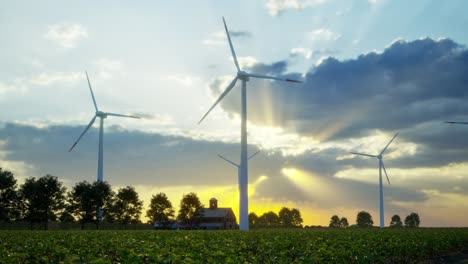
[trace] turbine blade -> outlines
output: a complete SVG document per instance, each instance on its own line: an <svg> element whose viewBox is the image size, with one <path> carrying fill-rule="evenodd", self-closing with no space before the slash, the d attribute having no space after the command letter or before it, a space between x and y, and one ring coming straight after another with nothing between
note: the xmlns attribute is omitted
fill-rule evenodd
<svg viewBox="0 0 468 264"><path fill-rule="evenodd" d="M237 69L237 71L240 71L240 68L238 62L237 57L232 44L229 32L224 18L223 16L223 21L225 29L227 36L231 51L235 65Z"/></svg>
<svg viewBox="0 0 468 264"><path fill-rule="evenodd" d="M398 131L394 136L382 151L381 151L380 155L381 155L385 152L388 147L396 137L399 133Z"/></svg>
<svg viewBox="0 0 468 264"><path fill-rule="evenodd" d="M92 98L95 108L96 111L98 111L97 103L96 102L93 92L90 82L87 72L88 71L85 71L88 83Z"/></svg>
<svg viewBox="0 0 468 264"><path fill-rule="evenodd" d="M87 127L84 130L80 135L78 138L69 150L69 152L71 152L73 148L74 148L84 135L89 129L93 124L95 122L96 116L96 114L91 120Z"/></svg>
<svg viewBox="0 0 468 264"><path fill-rule="evenodd" d="M224 157L219 154L217 154L218 156L219 157L229 163L237 167L241 166L237 164Z"/></svg>
<svg viewBox="0 0 468 264"><path fill-rule="evenodd" d="M137 116L126 115L113 113L112 113L104 113L109 116L125 117L139 119L141 118Z"/></svg>
<svg viewBox="0 0 468 264"><path fill-rule="evenodd" d="M384 165L383 161L381 161L382 166L386 176L387 180L389 184L390 185L391 185L389 179L387 172Z"/></svg>
<svg viewBox="0 0 468 264"><path fill-rule="evenodd" d="M259 149L258 151L253 154L249 157L248 156L248 160L252 159L253 157L257 155L260 151Z"/></svg>
<svg viewBox="0 0 468 264"><path fill-rule="evenodd" d="M225 97L234 86L235 85L238 78L237 75L231 82L225 90L220 96L217 100L213 105L201 119L198 123L199 125L205 118L219 102Z"/></svg>
<svg viewBox="0 0 468 264"><path fill-rule="evenodd" d="M302 83L301 81L285 78L281 78L272 76L257 74L255 74L249 73L248 76L256 78L269 79L281 81L292 82L298 83Z"/></svg>
<svg viewBox="0 0 468 264"><path fill-rule="evenodd" d="M375 157L373 158L379 157L377 155L373 155L360 153L354 152L349 152L352 154L364 156L371 157Z"/></svg>
<svg viewBox="0 0 468 264"><path fill-rule="evenodd" d="M468 122L459 122L451 121L447 121L443 123L457 124L468 124Z"/></svg>

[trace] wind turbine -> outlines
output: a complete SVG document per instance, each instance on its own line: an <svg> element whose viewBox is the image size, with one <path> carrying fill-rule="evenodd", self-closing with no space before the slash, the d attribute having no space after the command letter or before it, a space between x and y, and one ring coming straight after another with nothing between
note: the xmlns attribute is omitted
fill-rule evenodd
<svg viewBox="0 0 468 264"><path fill-rule="evenodd" d="M97 117L100 118L99 142L98 160L97 179L98 183L103 181L103 132L104 119L110 116L123 117L140 119L136 116L125 115L107 112L100 111L98 108L93 92L87 72L85 71L88 83L89 88L95 109L96 111L94 116L91 120L88 125L80 135L69 150L71 152L84 135L94 123ZM102 211L103 210L99 209L98 216L99 223L102 219Z"/></svg>
<svg viewBox="0 0 468 264"><path fill-rule="evenodd" d="M384 211L383 196L382 175L382 167L383 169L386 177L389 185L390 185L390 181L383 162L383 155L385 151L386 151L388 147L398 134L398 131L394 136L381 152L377 155L372 155L354 152L350 152L353 154L370 157L377 158L379 161L379 184L380 204L380 228L384 228Z"/></svg>
<svg viewBox="0 0 468 264"><path fill-rule="evenodd" d="M219 157L225 161L236 167L237 167L238 171L238 180L239 190L240 188L240 165L236 163L235 163L219 154L218 153L218 157ZM249 160L253 158L255 156L261 151L259 150L253 154L249 157L248 158L247 160ZM240 212L239 213L240 215Z"/></svg>
<svg viewBox="0 0 468 264"><path fill-rule="evenodd" d="M213 105L201 119L198 124L200 124L212 110L231 90L235 85L238 79L242 80L241 99L241 148L240 171L239 184L240 182L240 230L249 230L248 215L248 175L247 152L247 131L246 122L247 118L246 85L250 78L270 79L275 80L300 83L300 81L290 79L264 75L248 73L240 69L236 54L233 47L227 26L223 16L223 22L232 55L237 71L236 77L235 77Z"/></svg>

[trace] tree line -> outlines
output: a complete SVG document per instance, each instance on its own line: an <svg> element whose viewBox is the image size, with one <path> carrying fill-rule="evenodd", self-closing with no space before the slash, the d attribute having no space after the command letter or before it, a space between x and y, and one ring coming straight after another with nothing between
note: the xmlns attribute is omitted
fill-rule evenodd
<svg viewBox="0 0 468 264"><path fill-rule="evenodd" d="M297 227L302 227L303 220L300 213L299 209L293 208L291 209L286 207L282 207L278 213L278 214L272 211L267 212L258 217L253 211L248 215L249 221L249 226L252 228L271 228L284 227L288 228Z"/></svg>
<svg viewBox="0 0 468 264"><path fill-rule="evenodd" d="M121 223L125 228L130 224L137 224L141 223L140 217L142 213L143 201L139 197L134 187L130 186L119 188L117 192L113 191L110 184L106 182L92 182L82 181L77 183L69 191L56 176L48 175L38 178L33 177L27 178L23 184L19 186L12 172L0 168L0 221L6 223L27 222L32 230L35 224L40 224L45 229L49 229L49 222L72 223L79 223L81 230L88 224L94 224L98 230L101 223ZM146 215L149 223L174 219L175 213L172 204L163 192L152 196ZM194 225L200 217L200 210L203 206L195 192L183 195L176 219L181 223Z"/></svg>
<svg viewBox="0 0 468 264"><path fill-rule="evenodd" d="M361 211L357 213L356 222L356 227L372 227L374 222L373 221L371 214L365 211ZM330 220L329 227L334 228L345 228L349 227L348 221L346 217L339 218L339 215L333 215ZM406 227L412 228L419 227L420 223L420 219L417 213L412 212L412 213L405 217L404 225ZM390 227L393 228L403 227L403 224L399 215L393 215L390 223Z"/></svg>

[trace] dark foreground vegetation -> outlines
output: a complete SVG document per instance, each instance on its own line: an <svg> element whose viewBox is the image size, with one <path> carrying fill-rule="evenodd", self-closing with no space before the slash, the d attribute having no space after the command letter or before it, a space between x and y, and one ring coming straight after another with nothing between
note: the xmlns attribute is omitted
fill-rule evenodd
<svg viewBox="0 0 468 264"><path fill-rule="evenodd" d="M440 261L442 256L468 248L468 229L419 228L419 229L281 229L255 230L247 232L231 231L112 231L0 231L0 263L331 263L412 263Z"/></svg>

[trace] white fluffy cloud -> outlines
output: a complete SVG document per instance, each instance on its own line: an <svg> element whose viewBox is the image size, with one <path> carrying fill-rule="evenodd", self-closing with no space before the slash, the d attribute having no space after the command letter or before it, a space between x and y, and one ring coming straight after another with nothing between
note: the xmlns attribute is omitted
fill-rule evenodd
<svg viewBox="0 0 468 264"><path fill-rule="evenodd" d="M196 82L200 81L201 79L200 77L188 75L182 75L178 74L180 75L170 75L166 78L168 78L168 80L174 81L183 85L184 86L191 86Z"/></svg>
<svg viewBox="0 0 468 264"><path fill-rule="evenodd" d="M300 48L292 48L290 51L290 55L293 56L302 56L307 59L310 59L313 53L311 49L306 48L302 48L298 47Z"/></svg>
<svg viewBox="0 0 468 264"><path fill-rule="evenodd" d="M267 0L266 3L266 7L268 11L271 16L276 16L289 9L296 9L296 10L305 8L306 7L325 3L328 0Z"/></svg>
<svg viewBox="0 0 468 264"><path fill-rule="evenodd" d="M86 28L80 24L64 22L58 24L50 25L47 32L44 37L47 39L51 40L61 46L65 48L74 48L78 43L81 39L88 37L88 33Z"/></svg>
<svg viewBox="0 0 468 264"><path fill-rule="evenodd" d="M29 80L30 83L35 85L44 86L57 82L73 82L81 78L81 73L77 72L69 72L71 73L63 72L52 72L50 73L43 73L35 75Z"/></svg>
<svg viewBox="0 0 468 264"><path fill-rule="evenodd" d="M121 61L104 58L101 58L95 62L95 64L99 72L99 76L103 79L111 79L115 74L119 74L123 73L124 68L124 64Z"/></svg>
<svg viewBox="0 0 468 264"><path fill-rule="evenodd" d="M334 41L338 40L341 36L341 34L337 33L325 28L321 28L312 31L308 33L308 36L312 42L327 42Z"/></svg>

